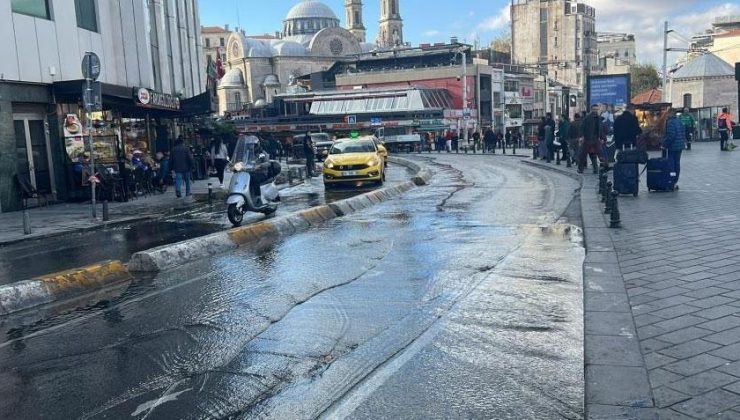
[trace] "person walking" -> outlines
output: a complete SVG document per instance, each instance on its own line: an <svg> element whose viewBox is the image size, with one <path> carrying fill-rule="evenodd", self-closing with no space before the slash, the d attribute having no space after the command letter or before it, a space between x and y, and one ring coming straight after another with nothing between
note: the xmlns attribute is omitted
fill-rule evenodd
<svg viewBox="0 0 740 420"><path fill-rule="evenodd" d="M680 175L680 163L682 152L686 146L686 132L684 126L676 116L676 111L673 109L668 109L668 118L666 122L665 135L662 142L662 146L666 153L666 157L672 161L676 175L674 189L678 190L678 182Z"/></svg>
<svg viewBox="0 0 740 420"><path fill-rule="evenodd" d="M220 184L220 188L224 189L224 173L228 158L228 147L220 137L214 139L211 144L210 151L211 166L215 168L217 177Z"/></svg>
<svg viewBox="0 0 740 420"><path fill-rule="evenodd" d="M556 125L551 113L547 113L545 119L545 144L546 162L549 163L554 159L555 151L554 141L555 137L555 129Z"/></svg>
<svg viewBox="0 0 740 420"><path fill-rule="evenodd" d="M579 155L578 172L583 174L586 164L586 156L590 157L594 174L598 173L598 160L603 160L605 168L609 168L603 153L602 143L606 137L606 125L602 123L601 117L598 112L599 108L598 104L591 107L591 113L586 116L583 120L581 130L581 134L583 139Z"/></svg>
<svg viewBox="0 0 740 420"><path fill-rule="evenodd" d="M472 136L474 148L474 151L478 149L482 149L480 142L481 142L481 138L480 134L477 130L473 132Z"/></svg>
<svg viewBox="0 0 740 420"><path fill-rule="evenodd" d="M485 130L484 137L484 142L486 150L490 152L494 147L495 140L495 136L491 128L489 127Z"/></svg>
<svg viewBox="0 0 740 420"><path fill-rule="evenodd" d="M181 188L183 181L185 184L185 193L186 197L191 195L191 173L195 166L194 159L189 147L185 143L181 137L176 140L176 142L170 157L170 162L172 169L175 173L175 190L177 199L181 197Z"/></svg>
<svg viewBox="0 0 740 420"><path fill-rule="evenodd" d="M452 145L453 137L452 132L448 130L445 135L445 148L447 152L447 153L451 153L452 149Z"/></svg>
<svg viewBox="0 0 740 420"><path fill-rule="evenodd" d="M717 119L717 123L718 129L720 136L720 146L722 151L728 151L728 140L731 138L733 130L733 119L732 115L728 112L728 108L724 107Z"/></svg>
<svg viewBox="0 0 740 420"><path fill-rule="evenodd" d="M309 131L304 136L303 146L303 150L306 161L306 167L307 177L313 177L315 168L315 152L313 143Z"/></svg>
<svg viewBox="0 0 740 420"><path fill-rule="evenodd" d="M558 139L559 145L556 146L562 151L562 160L566 160L566 166L571 168L571 163L569 149L569 143L570 127L571 123L567 114L563 114L559 122L558 129ZM558 159L556 164L560 164L560 159Z"/></svg>
<svg viewBox="0 0 740 420"><path fill-rule="evenodd" d="M568 139L569 157L572 164L577 164L580 154L580 147L579 143L581 136L581 128L582 124L581 115L578 111L574 115L574 121L569 125Z"/></svg>
<svg viewBox="0 0 740 420"><path fill-rule="evenodd" d="M630 106L614 120L614 139L616 150L624 150L625 147L633 147L636 143L636 139L642 132L637 119L632 112L634 107Z"/></svg>
<svg viewBox="0 0 740 420"><path fill-rule="evenodd" d="M695 130L695 121L688 108L683 108L682 112L678 117L679 120L684 127L685 131L686 145L686 150L691 150L691 145L693 138Z"/></svg>

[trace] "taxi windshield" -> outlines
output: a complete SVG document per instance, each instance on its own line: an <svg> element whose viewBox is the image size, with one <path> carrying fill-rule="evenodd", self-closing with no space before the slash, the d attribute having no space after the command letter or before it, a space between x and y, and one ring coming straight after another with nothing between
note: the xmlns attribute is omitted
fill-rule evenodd
<svg viewBox="0 0 740 420"><path fill-rule="evenodd" d="M334 144L329 154L338 154L359 153L363 153L376 152L375 146L373 142L369 141L345 141Z"/></svg>

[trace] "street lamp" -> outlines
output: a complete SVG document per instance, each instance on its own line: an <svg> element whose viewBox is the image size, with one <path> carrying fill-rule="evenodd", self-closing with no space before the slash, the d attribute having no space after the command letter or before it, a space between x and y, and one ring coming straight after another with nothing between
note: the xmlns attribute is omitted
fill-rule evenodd
<svg viewBox="0 0 740 420"><path fill-rule="evenodd" d="M459 79L462 83L463 107L463 119L465 122L465 128L463 134L466 145L468 147L468 119L466 118L466 114L468 117L470 112L468 108L467 93L467 57L466 50L462 47L457 50L454 57L456 58L458 55L462 55L462 73ZM460 128L461 124L458 124L458 131Z"/></svg>

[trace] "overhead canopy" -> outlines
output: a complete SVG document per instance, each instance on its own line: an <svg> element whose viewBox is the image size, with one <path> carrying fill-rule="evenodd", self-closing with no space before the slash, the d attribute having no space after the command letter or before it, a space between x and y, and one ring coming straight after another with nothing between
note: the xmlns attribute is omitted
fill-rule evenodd
<svg viewBox="0 0 740 420"><path fill-rule="evenodd" d="M282 98L287 102L311 102L310 114L315 115L379 114L377 113L410 112L451 109L450 94L444 89L411 89L383 90L366 90L323 92L319 94L312 93Z"/></svg>

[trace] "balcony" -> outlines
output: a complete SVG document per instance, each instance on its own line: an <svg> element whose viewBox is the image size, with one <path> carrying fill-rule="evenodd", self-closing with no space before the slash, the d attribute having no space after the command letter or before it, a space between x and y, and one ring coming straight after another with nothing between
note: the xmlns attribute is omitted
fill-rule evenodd
<svg viewBox="0 0 740 420"><path fill-rule="evenodd" d="M229 102L227 103L226 104L226 111L231 112L242 111L247 110L251 107L251 103L243 102Z"/></svg>

